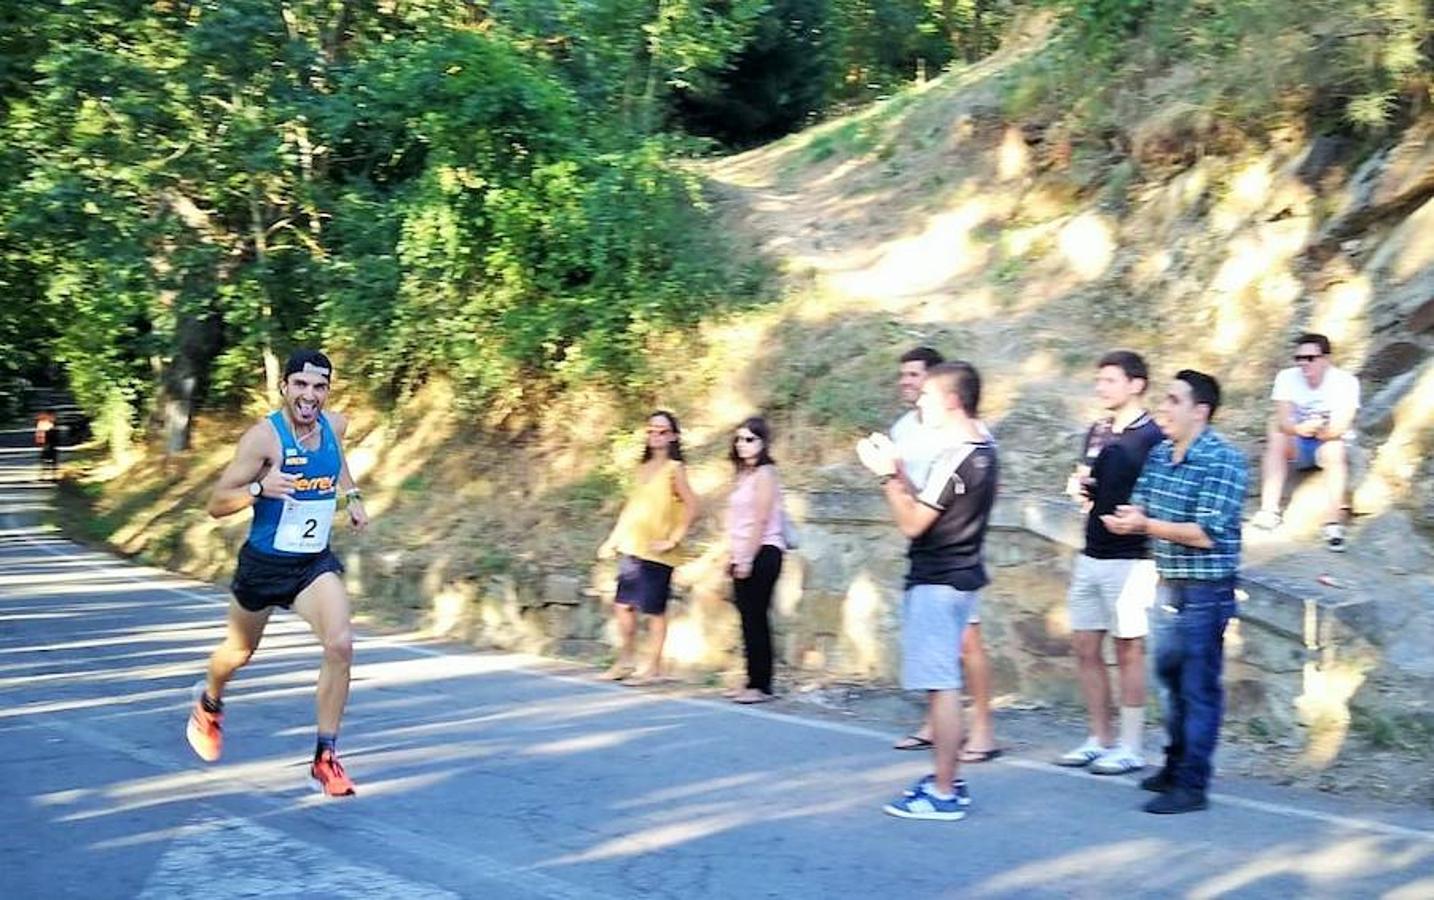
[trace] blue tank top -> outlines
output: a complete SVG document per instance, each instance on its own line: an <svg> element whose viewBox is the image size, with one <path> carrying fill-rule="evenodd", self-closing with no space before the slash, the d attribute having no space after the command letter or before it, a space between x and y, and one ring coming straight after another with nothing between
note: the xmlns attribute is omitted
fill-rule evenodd
<svg viewBox="0 0 1434 900"><path fill-rule="evenodd" d="M253 549L266 554L290 557L311 556L326 549L335 508L342 460L338 440L325 416L319 415L320 444L312 451L299 444L280 410L267 417L280 439L282 456L281 471L297 476L296 490L290 501L261 497L256 500L248 542Z"/></svg>

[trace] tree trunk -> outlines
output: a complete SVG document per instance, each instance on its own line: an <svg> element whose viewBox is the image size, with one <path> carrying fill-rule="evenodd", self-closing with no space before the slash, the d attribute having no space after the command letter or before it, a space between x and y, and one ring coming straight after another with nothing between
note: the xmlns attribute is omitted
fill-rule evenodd
<svg viewBox="0 0 1434 900"><path fill-rule="evenodd" d="M207 384L207 372L222 347L222 318L212 307L196 311L198 315L183 315L178 319L173 356L164 371L156 404L164 432L164 445L167 456L181 453L190 448L193 416Z"/></svg>
<svg viewBox="0 0 1434 900"><path fill-rule="evenodd" d="M270 405L276 407L280 404L279 386L280 380L280 364L273 346L274 321L272 307L266 298L261 308L262 351L265 373L266 396ZM250 189L251 232L256 261L261 271L267 275L267 228L263 220L262 209L256 189Z"/></svg>

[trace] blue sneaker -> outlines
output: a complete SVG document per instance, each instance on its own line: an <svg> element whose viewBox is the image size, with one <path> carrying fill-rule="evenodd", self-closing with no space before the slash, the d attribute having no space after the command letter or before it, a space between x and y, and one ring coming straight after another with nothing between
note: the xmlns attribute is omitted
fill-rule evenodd
<svg viewBox="0 0 1434 900"><path fill-rule="evenodd" d="M953 784L954 792L959 805L966 807L970 806L972 801L969 792L968 786L964 779L954 779ZM914 783L904 791L904 797L914 797L925 791L928 786L934 783L934 774L928 774Z"/></svg>
<svg viewBox="0 0 1434 900"><path fill-rule="evenodd" d="M945 821L957 821L965 817L967 806L962 804L958 796L943 800L933 795L927 785L922 785L918 793L912 797L906 794L885 806L883 811L889 815L903 818Z"/></svg>

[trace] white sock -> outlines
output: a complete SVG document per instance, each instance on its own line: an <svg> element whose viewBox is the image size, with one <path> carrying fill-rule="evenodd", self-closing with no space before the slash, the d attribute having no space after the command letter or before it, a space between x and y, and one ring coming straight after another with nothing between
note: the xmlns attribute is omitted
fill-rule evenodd
<svg viewBox="0 0 1434 900"><path fill-rule="evenodd" d="M1145 709L1143 706L1129 707L1122 706L1120 710L1120 740L1126 749L1137 755L1142 755L1142 749Z"/></svg>

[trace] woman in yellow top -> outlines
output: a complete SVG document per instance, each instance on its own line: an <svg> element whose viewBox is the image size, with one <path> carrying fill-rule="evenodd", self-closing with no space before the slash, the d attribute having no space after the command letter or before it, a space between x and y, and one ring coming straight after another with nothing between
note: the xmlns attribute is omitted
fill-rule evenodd
<svg viewBox="0 0 1434 900"><path fill-rule="evenodd" d="M647 421L645 448L636 480L613 530L599 549L599 558L620 557L615 606L622 643L617 662L602 676L609 680L625 680L629 684L649 684L662 679L662 653L667 630L666 615L672 572L678 561L677 549L698 513L698 501L689 484L683 462L678 421L671 412L655 411ZM648 615L652 644L649 658L640 668L634 667L638 612Z"/></svg>

